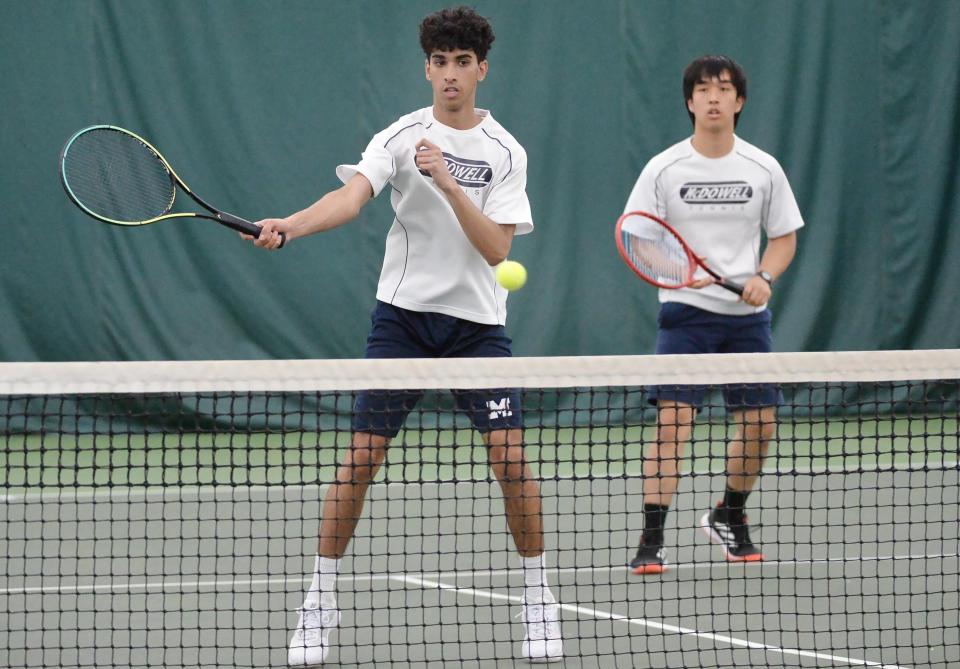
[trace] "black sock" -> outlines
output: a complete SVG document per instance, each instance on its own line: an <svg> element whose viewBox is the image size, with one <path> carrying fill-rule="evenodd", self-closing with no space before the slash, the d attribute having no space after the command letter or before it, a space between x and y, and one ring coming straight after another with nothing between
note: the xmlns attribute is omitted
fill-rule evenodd
<svg viewBox="0 0 960 669"><path fill-rule="evenodd" d="M642 542L648 545L663 545L663 530L666 516L669 510L669 506L664 506L656 504L644 504L644 510L645 526L642 537Z"/></svg>
<svg viewBox="0 0 960 669"><path fill-rule="evenodd" d="M730 524L743 524L744 511L746 500L751 491L742 492L726 488L723 498L719 506L726 511L726 516Z"/></svg>

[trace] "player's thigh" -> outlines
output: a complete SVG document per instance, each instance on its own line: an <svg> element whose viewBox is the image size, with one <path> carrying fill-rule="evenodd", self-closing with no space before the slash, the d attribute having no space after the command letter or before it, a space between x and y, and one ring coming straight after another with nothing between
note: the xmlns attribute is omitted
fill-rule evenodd
<svg viewBox="0 0 960 669"><path fill-rule="evenodd" d="M759 407L739 408L731 411L731 421L739 430L740 438L749 441L769 441L773 439L776 433L777 415L777 406L768 405Z"/></svg>
<svg viewBox="0 0 960 669"><path fill-rule="evenodd" d="M389 438L395 437L403 426L409 413L415 408L422 395L421 391L373 389L358 392L355 398L351 429L356 433L363 433ZM387 359L432 357L430 350L420 337L404 311L379 301L371 317L371 327L364 355L365 359Z"/></svg>
<svg viewBox="0 0 960 669"><path fill-rule="evenodd" d="M485 435L501 431L518 430L523 427L522 398L520 390L515 388L493 388L489 389L468 389L452 391L458 408L467 415L475 428L481 433ZM445 353L451 357L492 358L512 357L512 343L503 326L479 324L463 321L457 337L451 341L451 345Z"/></svg>
<svg viewBox="0 0 960 669"><path fill-rule="evenodd" d="M744 316L729 316L727 332L721 353L770 353L773 349L771 318L769 310ZM775 407L783 403L783 396L779 387L775 384L751 383L753 384L731 384L724 387L724 394L727 410L734 412L747 412L766 407Z"/></svg>
<svg viewBox="0 0 960 669"><path fill-rule="evenodd" d="M661 355L698 354L716 353L722 342L723 330L718 326L717 315L695 307L681 303L668 302L662 304L658 317L658 330L655 353ZM661 402L687 404L697 409L701 406L708 389L706 386L680 384L652 386L648 387L648 398L650 403L659 406Z"/></svg>

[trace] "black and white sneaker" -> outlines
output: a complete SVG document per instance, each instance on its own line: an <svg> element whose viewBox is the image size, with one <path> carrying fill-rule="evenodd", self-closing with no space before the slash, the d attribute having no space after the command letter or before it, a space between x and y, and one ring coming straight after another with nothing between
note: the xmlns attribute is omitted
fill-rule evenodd
<svg viewBox="0 0 960 669"><path fill-rule="evenodd" d="M759 548L752 543L749 534L749 527L746 516L743 516L743 522L739 524L731 523L728 518L726 509L718 506L702 516L700 523L701 530L709 537L712 542L717 544L723 549L726 560L730 562L748 562L761 561L765 558Z"/></svg>
<svg viewBox="0 0 960 669"><path fill-rule="evenodd" d="M662 545L656 544L645 544L642 539L636 554L629 566L634 574L640 575L661 573L665 570L667 562L666 553Z"/></svg>

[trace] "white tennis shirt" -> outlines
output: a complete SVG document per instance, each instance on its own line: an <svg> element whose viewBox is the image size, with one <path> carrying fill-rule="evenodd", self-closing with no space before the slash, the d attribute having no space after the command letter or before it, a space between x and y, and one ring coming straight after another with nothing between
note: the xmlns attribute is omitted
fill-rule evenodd
<svg viewBox="0 0 960 669"><path fill-rule="evenodd" d="M777 159L736 136L733 150L721 158L708 158L694 150L690 137L674 145L651 159L640 175L627 201L625 212L640 210L652 213L666 220L707 264L725 278L743 284L759 270L761 231L769 238L779 237L799 229L804 223L793 193ZM716 313L740 315L762 311L766 306L754 307L739 300L737 295L715 284L702 289L660 289L659 302L682 302ZM698 268L696 278L709 276Z"/></svg>
<svg viewBox="0 0 960 669"><path fill-rule="evenodd" d="M338 165L336 175L345 183L358 172L371 182L375 197L389 183L395 217L387 239L376 299L408 310L441 313L484 324L505 324L507 291L496 282L493 270L465 235L446 197L434 184L431 177L420 172L415 163L415 146L424 137L442 150L450 173L481 212L498 224L515 224L517 236L533 231L532 215L526 192L526 154L522 146L485 110L476 110L483 120L470 130L458 130L437 122L430 107L405 115L373 137L357 165Z"/></svg>

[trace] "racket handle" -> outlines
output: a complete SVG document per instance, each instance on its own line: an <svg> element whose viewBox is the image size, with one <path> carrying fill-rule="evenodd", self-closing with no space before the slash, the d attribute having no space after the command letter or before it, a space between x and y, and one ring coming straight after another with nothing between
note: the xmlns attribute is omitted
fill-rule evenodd
<svg viewBox="0 0 960 669"><path fill-rule="evenodd" d="M742 296L744 288L740 285L736 283L728 281L725 279L719 279L717 282L721 287L738 295Z"/></svg>
<svg viewBox="0 0 960 669"><path fill-rule="evenodd" d="M224 225L238 231L258 238L261 231L261 226L241 218L225 212L218 212L216 215L217 219ZM279 248L283 248L286 240L286 233L280 232L281 242Z"/></svg>

